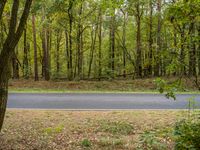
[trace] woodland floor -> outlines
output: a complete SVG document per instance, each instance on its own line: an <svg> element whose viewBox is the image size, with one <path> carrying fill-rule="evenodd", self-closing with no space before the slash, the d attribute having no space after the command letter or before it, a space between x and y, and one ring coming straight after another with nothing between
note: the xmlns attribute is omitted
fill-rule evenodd
<svg viewBox="0 0 200 150"><path fill-rule="evenodd" d="M121 112L117 111L109 111L105 112L97 111L85 111L81 112L71 111L52 111L42 110L38 111L34 110L17 110L9 109L6 114L5 122L4 124L2 133L0 133L0 150L21 149L28 149L26 150L35 149L49 149L47 150L55 149L59 150L90 149L94 150L99 149L117 150L130 149L146 149L151 148L162 149L172 149L174 144L172 139L173 129L175 122L183 117L186 112L165 110L161 111L151 110L147 110L125 111Z"/></svg>
<svg viewBox="0 0 200 150"><path fill-rule="evenodd" d="M21 80L11 80L9 83L9 90L11 91L18 92L22 91L23 92L40 92L44 91L48 92L85 92L83 91L88 92L86 91L93 92L157 92L156 86L154 80L157 78L148 78L144 79L126 80L119 80L105 81L107 80L99 81L88 81L84 80L78 81L65 81L61 80L57 81L43 81L35 82L31 79L27 80L19 79ZM183 83L184 90L183 90L179 92L192 91L197 91L192 80L187 78L182 79ZM177 80L176 78L166 78L168 82L171 82Z"/></svg>

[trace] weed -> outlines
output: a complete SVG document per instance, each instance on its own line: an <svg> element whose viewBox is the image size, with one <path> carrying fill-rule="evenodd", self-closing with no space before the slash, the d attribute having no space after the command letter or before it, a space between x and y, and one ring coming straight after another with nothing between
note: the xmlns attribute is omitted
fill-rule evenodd
<svg viewBox="0 0 200 150"><path fill-rule="evenodd" d="M82 146L85 147L90 147L91 146L91 142L87 139L83 139L81 143Z"/></svg>
<svg viewBox="0 0 200 150"><path fill-rule="evenodd" d="M104 120L100 122L100 126L98 130L99 131L107 132L113 134L128 135L132 133L133 133L133 129L134 129L132 125L129 123L121 121L113 122Z"/></svg>
<svg viewBox="0 0 200 150"><path fill-rule="evenodd" d="M62 125L60 125L56 127L49 127L44 129L44 133L48 134L49 135L56 134L62 132L62 131L64 128L64 126Z"/></svg>
<svg viewBox="0 0 200 150"><path fill-rule="evenodd" d="M106 137L108 138L101 138L98 143L99 146L102 147L117 146L123 146L124 145L124 141L121 139L116 138L112 138Z"/></svg>

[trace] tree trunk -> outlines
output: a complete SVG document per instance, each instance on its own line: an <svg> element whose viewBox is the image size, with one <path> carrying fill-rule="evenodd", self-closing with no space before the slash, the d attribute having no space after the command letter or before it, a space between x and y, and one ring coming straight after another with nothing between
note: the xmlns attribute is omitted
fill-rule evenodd
<svg viewBox="0 0 200 150"><path fill-rule="evenodd" d="M60 43L62 39L62 31L57 31L56 40L56 72L57 76L59 76L60 70Z"/></svg>
<svg viewBox="0 0 200 150"><path fill-rule="evenodd" d="M68 33L69 32L65 31L65 44L66 54L67 66L67 70L68 74L67 72L67 78L70 79L69 73L70 67L70 62L69 58L70 60L69 55L69 40Z"/></svg>
<svg viewBox="0 0 200 150"><path fill-rule="evenodd" d="M141 3L137 2L136 7L136 19L137 29L136 33L137 31L136 35L137 33L136 44L136 63L135 67L136 75L137 78L141 78L142 76L142 57L141 42L141 17L142 13L140 9L140 4Z"/></svg>
<svg viewBox="0 0 200 150"><path fill-rule="evenodd" d="M190 26L190 31L191 31L190 35L190 39L189 54L189 76L196 76L196 51L195 36L195 24L193 20Z"/></svg>
<svg viewBox="0 0 200 150"><path fill-rule="evenodd" d="M17 56L18 58L18 47L15 48L17 49L13 52L12 59L12 66L13 70L12 68L13 72L12 70L13 75L12 78L15 79L19 79L19 64Z"/></svg>
<svg viewBox="0 0 200 150"><path fill-rule="evenodd" d="M34 77L35 81L38 81L39 80L38 71L38 63L37 48L37 43L36 39L37 41L36 35L35 20L35 16L33 13L32 18L32 28L33 32L32 30L33 35L33 39L34 49Z"/></svg>
<svg viewBox="0 0 200 150"><path fill-rule="evenodd" d="M28 46L26 32L26 27L24 30L24 51L23 66L23 77L26 79L30 78L29 77L29 65L28 62L29 64L28 58L29 44Z"/></svg>
<svg viewBox="0 0 200 150"><path fill-rule="evenodd" d="M99 56L98 61L98 79L101 80L102 69L101 66L102 68L101 63L102 59L101 61L102 57L102 11L100 7L99 14L99 36L98 34L99 41L98 58Z"/></svg>
<svg viewBox="0 0 200 150"><path fill-rule="evenodd" d="M149 65L148 69L148 73L151 77L153 73L153 66L152 68L153 60L153 46L152 48L153 42L152 34L153 26L153 16L152 18L153 13L153 9L152 0L149 0L150 15L149 18L149 42L148 40L149 46L148 44L149 48L148 46L149 50L149 56L148 67Z"/></svg>
<svg viewBox="0 0 200 150"><path fill-rule="evenodd" d="M9 69L8 65L9 65L8 62L4 63L4 67L5 66L2 70L1 68L2 73L1 71L0 75L0 132L2 128L5 115L7 103L8 87L8 79L9 81L8 74L8 70L9 72L8 67Z"/></svg>
<svg viewBox="0 0 200 150"><path fill-rule="evenodd" d="M69 80L73 80L73 63L72 48L72 37L73 21L73 6L74 2L75 1L71 0L69 2L68 14L69 18L69 63L68 76Z"/></svg>
<svg viewBox="0 0 200 150"><path fill-rule="evenodd" d="M181 69L180 67L180 74L182 74L186 75L185 60L185 39L186 41L185 34L185 25L183 25L181 33L181 49L179 61Z"/></svg>
<svg viewBox="0 0 200 150"><path fill-rule="evenodd" d="M91 40L92 38L91 42L92 41L91 45L90 58L89 67L88 74L88 78L90 78L92 66L94 55L95 48L96 44L96 38L98 29L98 25L97 24L94 30L92 26Z"/></svg>
<svg viewBox="0 0 200 150"><path fill-rule="evenodd" d="M114 14L111 16L110 25L110 65L111 77L114 78L115 66L115 9L113 10Z"/></svg>
<svg viewBox="0 0 200 150"><path fill-rule="evenodd" d="M122 10L123 16L123 31L122 38L123 52L123 77L126 78L126 48L125 50L126 46L126 20L127 18L126 17L127 13L123 11Z"/></svg>
<svg viewBox="0 0 200 150"><path fill-rule="evenodd" d="M78 57L77 61L79 62L77 62L78 68L78 79L82 79L82 55L83 57L82 52L83 54L82 49L82 27L83 29L82 24L81 17L83 9L82 2L81 0L81 5L79 11L79 16L78 25L77 40L77 53Z"/></svg>
<svg viewBox="0 0 200 150"><path fill-rule="evenodd" d="M155 58L156 62L154 63L156 63L154 72L154 76L159 76L160 74L160 68L161 70L160 66L162 66L161 61L161 54L160 56L161 52L160 53L161 49L161 0L157 0L157 7L158 17L157 32L157 43L156 54L157 52L156 56L156 60Z"/></svg>

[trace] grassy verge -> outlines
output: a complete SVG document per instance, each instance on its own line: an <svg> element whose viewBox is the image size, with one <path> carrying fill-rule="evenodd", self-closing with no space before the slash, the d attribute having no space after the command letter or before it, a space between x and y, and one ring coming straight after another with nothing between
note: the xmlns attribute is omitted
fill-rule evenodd
<svg viewBox="0 0 200 150"><path fill-rule="evenodd" d="M31 110L7 110L6 117L2 133L0 133L0 149L8 150L11 149L83 149L118 149L131 149L144 148L148 146L149 140L154 140L154 132L159 133L159 141L161 144L156 146L165 145L165 149L171 149L174 145L170 135L166 134L162 136L163 133L170 133L176 121L182 118L184 112L180 111L152 111L148 110L128 111L122 112L118 111L108 112L88 111L81 112L59 111L51 111L43 110L39 111Z"/></svg>
<svg viewBox="0 0 200 150"><path fill-rule="evenodd" d="M119 93L123 94L127 94L125 93L130 94L160 94L157 90L147 91L148 90L144 91L146 90L140 91L108 91L104 90L98 91L89 90L85 91L81 90L70 90L72 91L61 89L11 89L10 88L9 93L34 93L38 94L47 93L111 93L116 94L114 93L119 94ZM186 92L176 92L176 94L200 94L200 91L188 91Z"/></svg>
<svg viewBox="0 0 200 150"><path fill-rule="evenodd" d="M149 79L125 80L102 81L49 81L43 81L35 82L32 80L13 80L9 82L9 91L12 93L151 93L155 94L158 93L158 92L154 83L154 77ZM179 91L178 93L193 94L199 94L200 92L196 90L193 86L189 81L185 81L185 85L187 85L187 90L183 92Z"/></svg>
<svg viewBox="0 0 200 150"><path fill-rule="evenodd" d="M34 89L26 88L19 88L17 89L9 89L9 93L144 93L149 94L147 93L152 94L150 93L155 94L159 94L159 92L155 90L150 91L146 90L136 91L129 91L107 90L74 90L58 89L38 89L32 88Z"/></svg>

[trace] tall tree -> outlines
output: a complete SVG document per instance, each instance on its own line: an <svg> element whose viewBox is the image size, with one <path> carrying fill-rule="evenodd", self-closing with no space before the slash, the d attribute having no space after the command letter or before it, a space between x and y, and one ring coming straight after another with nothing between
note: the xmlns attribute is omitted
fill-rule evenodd
<svg viewBox="0 0 200 150"><path fill-rule="evenodd" d="M156 57L155 61L156 59L154 74L155 76L159 76L160 75L160 71L162 66L161 59L161 54L160 56L161 52L161 47L162 49L161 44L161 10L162 0L157 0L157 12L158 16L157 21L158 19L157 26L157 44L156 53Z"/></svg>
<svg viewBox="0 0 200 150"><path fill-rule="evenodd" d="M115 32L116 28L115 19L116 15L115 17L115 9L114 7L112 11L113 13L111 14L110 21L110 65L111 77L114 78L115 66Z"/></svg>
<svg viewBox="0 0 200 150"><path fill-rule="evenodd" d="M1 51L0 56L0 130L2 129L6 108L7 103L8 89L9 71L9 66L11 62L11 59L13 55L14 50L21 37L27 20L29 13L32 1L33 0L26 0L23 12L18 25L17 24L18 13L19 5L19 0L13 0L10 22L9 31L8 35L4 43L3 48ZM2 14L0 14L0 19L2 19ZM1 5L3 1L1 1L0 4Z"/></svg>
<svg viewBox="0 0 200 150"><path fill-rule="evenodd" d="M142 54L141 39L141 21L143 13L142 6L142 2L141 4L140 0L137 0L134 5L135 7L135 11L134 16L135 14L137 28L136 33L136 65L135 67L136 77L140 77L138 78L142 77L143 72L142 69L143 71L142 66Z"/></svg>
<svg viewBox="0 0 200 150"><path fill-rule="evenodd" d="M35 81L38 81L39 80L38 71L38 56L37 52L38 54L37 49L37 41L36 34L35 19L35 14L32 14L32 28L33 38L34 52L34 77Z"/></svg>
<svg viewBox="0 0 200 150"><path fill-rule="evenodd" d="M148 74L151 76L153 73L153 38L152 36L153 32L152 34L153 30L153 3L152 1L154 0L149 0L149 12L150 10L149 17L149 35L148 44L149 54L148 69Z"/></svg>

